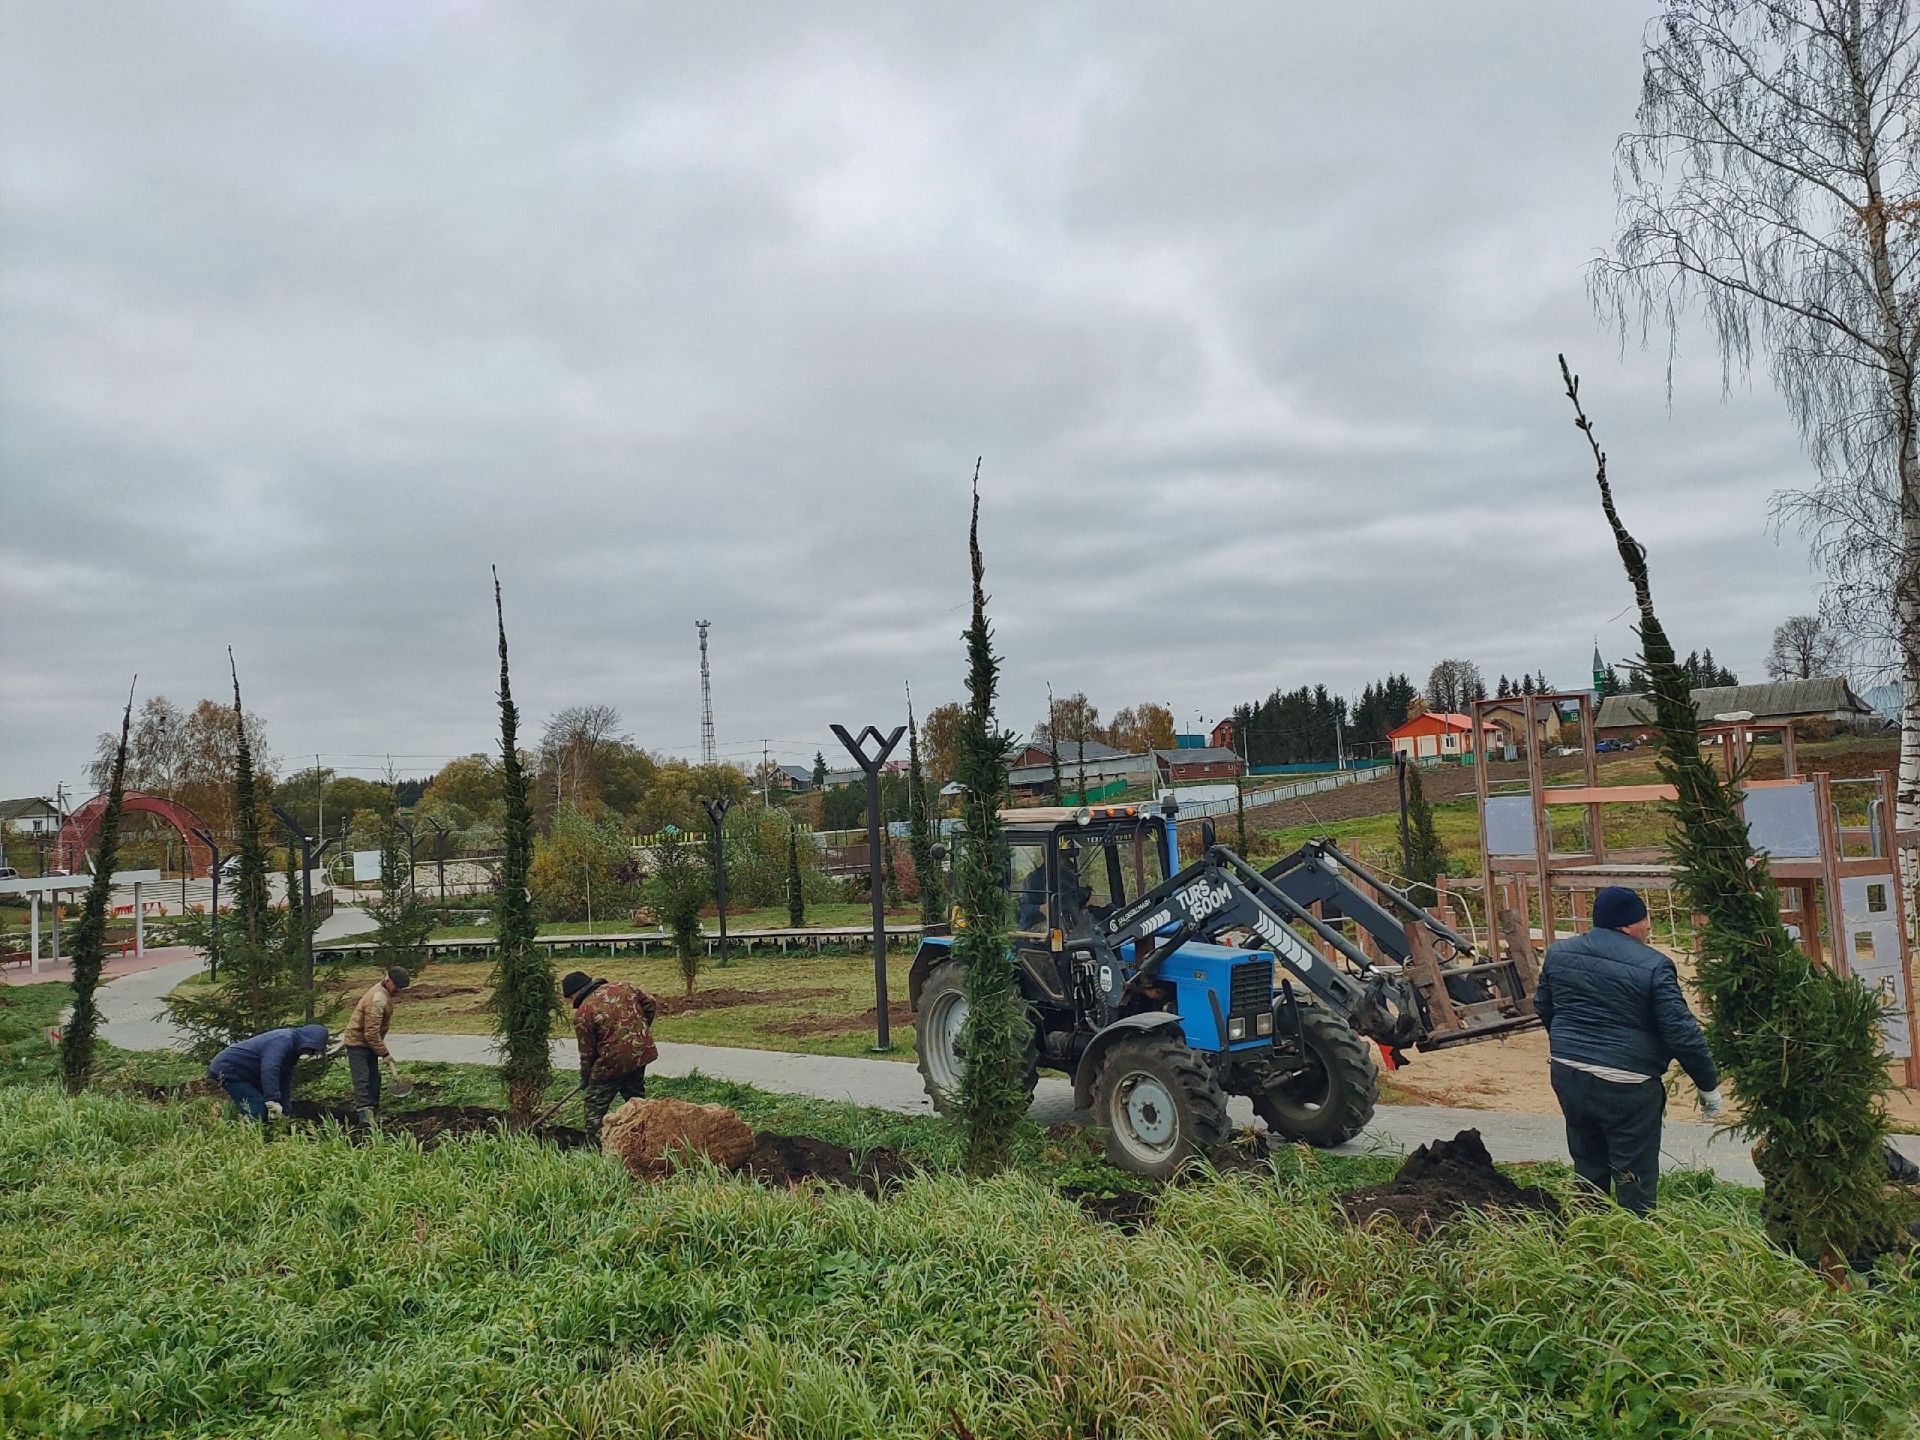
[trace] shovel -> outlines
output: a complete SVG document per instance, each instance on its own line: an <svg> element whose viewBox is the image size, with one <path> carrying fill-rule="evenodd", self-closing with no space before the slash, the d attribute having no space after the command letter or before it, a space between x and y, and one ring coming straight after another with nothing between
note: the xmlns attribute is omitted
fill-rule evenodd
<svg viewBox="0 0 1920 1440"><path fill-rule="evenodd" d="M527 1129L535 1129L547 1122L566 1105L580 1096L581 1089L577 1088L575 1090L562 1095L559 1099L532 1117L527 1123Z"/></svg>
<svg viewBox="0 0 1920 1440"><path fill-rule="evenodd" d="M395 1098L403 1098L410 1094L415 1087L415 1082L411 1077L395 1073L386 1087L386 1093Z"/></svg>

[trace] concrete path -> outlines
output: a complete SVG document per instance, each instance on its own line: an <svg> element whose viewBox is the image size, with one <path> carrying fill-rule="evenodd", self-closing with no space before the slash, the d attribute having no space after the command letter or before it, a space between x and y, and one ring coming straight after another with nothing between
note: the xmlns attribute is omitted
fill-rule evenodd
<svg viewBox="0 0 1920 1440"><path fill-rule="evenodd" d="M750 1084L771 1091L847 1101L900 1113L931 1113L916 1068L900 1061L790 1054L782 1052L662 1042L654 1073L671 1076L702 1075ZM1558 1117L1450 1107L1381 1106L1370 1129L1338 1153L1402 1152L1468 1128L1478 1128L1495 1158L1504 1161L1568 1159ZM197 957L118 977L100 993L104 1039L127 1050L174 1048L182 1038L165 1016L160 1001L171 989L202 967ZM1745 1143L1699 1123L1671 1122L1665 1127L1663 1151L1667 1167L1708 1167L1725 1180L1751 1185L1760 1183ZM403 1066L408 1059L493 1064L492 1040L483 1036L393 1034L388 1043ZM1071 1084L1058 1076L1041 1077L1032 1116L1045 1125L1073 1119ZM556 1040L551 1047L556 1068L576 1069L577 1052L572 1040ZM1920 1161L1920 1136L1900 1136L1895 1143ZM1235 1098L1232 1115L1241 1124L1253 1120L1246 1100Z"/></svg>

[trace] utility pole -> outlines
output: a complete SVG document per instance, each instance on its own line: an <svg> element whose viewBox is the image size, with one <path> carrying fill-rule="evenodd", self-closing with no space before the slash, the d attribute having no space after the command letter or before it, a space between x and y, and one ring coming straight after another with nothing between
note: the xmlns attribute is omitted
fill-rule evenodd
<svg viewBox="0 0 1920 1440"><path fill-rule="evenodd" d="M317 815L316 822L316 834L324 835L324 778L320 764L320 754L315 753L315 776Z"/></svg>
<svg viewBox="0 0 1920 1440"><path fill-rule="evenodd" d="M209 830L204 828L197 828L193 833L206 847L210 855L211 891L209 919L208 964L208 979L213 981L218 979L219 939L219 891L221 872L221 854Z"/></svg>
<svg viewBox="0 0 1920 1440"><path fill-rule="evenodd" d="M1340 718L1336 716L1335 720L1336 736L1336 771L1345 771L1344 728Z"/></svg>
<svg viewBox="0 0 1920 1440"><path fill-rule="evenodd" d="M1411 844L1407 802L1406 779L1407 756L1396 750L1393 759L1398 794L1399 826L1403 877L1411 877Z"/></svg>
<svg viewBox="0 0 1920 1440"><path fill-rule="evenodd" d="M301 878L303 901L303 915L309 918L305 926L304 948L305 987L306 995L305 1022L312 1023L314 1011L314 951L313 942L311 873L313 861L321 855L332 842L322 837L317 843L304 834L294 819L283 808L276 806L274 812L291 839L298 845L302 855Z"/></svg>
<svg viewBox="0 0 1920 1440"><path fill-rule="evenodd" d="M763 806L770 805L770 767L769 746L770 742L767 738L763 738L762 747L762 760L761 773Z"/></svg>

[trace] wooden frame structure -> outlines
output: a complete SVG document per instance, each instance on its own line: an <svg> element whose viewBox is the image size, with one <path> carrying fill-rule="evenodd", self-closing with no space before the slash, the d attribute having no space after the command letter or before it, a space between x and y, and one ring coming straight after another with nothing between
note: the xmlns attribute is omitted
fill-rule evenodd
<svg viewBox="0 0 1920 1440"><path fill-rule="evenodd" d="M1784 767L1782 779L1744 781L1742 811L1783 897L1782 914L1812 958L1879 989L1889 1009L1884 1029L1887 1055L1902 1062L1905 1085L1920 1086L1920 1020L1916 1019L1906 900L1900 880L1892 772L1880 770L1870 780L1834 782L1827 773L1800 774L1790 724L1729 721L1701 727L1702 742L1713 744L1728 774L1741 774L1761 736L1777 737ZM1602 785L1595 750L1593 698L1584 691L1521 696L1531 734L1538 706L1577 706L1585 783L1548 785L1539 745L1526 747L1526 790L1494 793L1484 754L1475 754L1475 791L1482 850L1482 885L1488 912L1490 953L1497 961L1505 950L1532 968L1532 915L1538 906L1540 945L1551 945L1557 936L1557 897L1566 897L1574 930L1583 929L1593 892L1611 885L1671 887L1677 870L1666 848L1615 847L1607 841L1606 816L1609 805L1672 801L1674 788L1661 784ZM1864 824L1842 825L1834 806L1834 786L1871 785ZM1565 806L1584 811L1584 839L1578 850L1555 850L1552 815ZM1472 719L1477 724L1488 701L1475 701Z"/></svg>

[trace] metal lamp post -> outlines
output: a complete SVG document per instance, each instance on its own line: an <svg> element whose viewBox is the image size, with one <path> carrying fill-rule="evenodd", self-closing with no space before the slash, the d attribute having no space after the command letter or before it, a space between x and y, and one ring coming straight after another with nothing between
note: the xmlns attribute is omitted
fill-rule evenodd
<svg viewBox="0 0 1920 1440"><path fill-rule="evenodd" d="M876 1051L891 1049L887 991L885 899L881 854L880 773L884 763L905 732L905 726L896 726L890 735L884 736L869 724L856 739L842 725L835 724L830 727L866 775L870 887L876 1007ZM870 754L866 749L869 739L878 748Z"/></svg>
<svg viewBox="0 0 1920 1440"><path fill-rule="evenodd" d="M220 882L222 858L221 853L210 832L204 828L196 828L192 834L205 845L211 857L211 884L210 925L208 935L208 977L210 981L217 980L218 972L219 933L218 928Z"/></svg>
<svg viewBox="0 0 1920 1440"><path fill-rule="evenodd" d="M311 872L313 861L321 856L333 842L324 838L317 842L305 835L295 820L286 810L276 806L274 812L289 836L298 843L302 855L301 879L304 916L311 917L312 909ZM313 927L310 918L305 925L304 945L305 989L306 995L305 1022L312 1023L314 1013L314 966Z"/></svg>
<svg viewBox="0 0 1920 1440"><path fill-rule="evenodd" d="M729 963L729 945L727 928L725 855L724 846L724 819L731 805L730 799L724 795L714 798L703 798L701 802L713 826L716 900L719 924L719 962L723 967Z"/></svg>
<svg viewBox="0 0 1920 1440"><path fill-rule="evenodd" d="M445 878L446 839L448 832L445 826L430 816L420 817L436 831L435 853L439 899L443 905L446 897Z"/></svg>

